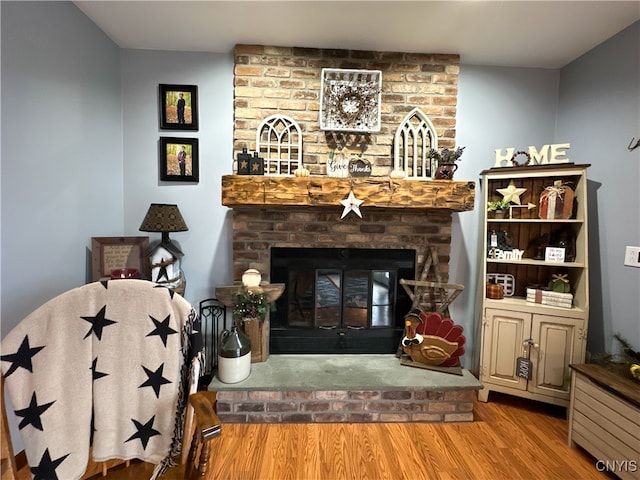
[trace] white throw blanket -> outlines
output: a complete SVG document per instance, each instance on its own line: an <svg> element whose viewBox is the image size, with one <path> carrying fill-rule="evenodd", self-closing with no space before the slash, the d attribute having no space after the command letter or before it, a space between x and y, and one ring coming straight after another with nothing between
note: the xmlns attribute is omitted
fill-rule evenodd
<svg viewBox="0 0 640 480"><path fill-rule="evenodd" d="M35 479L70 480L81 478L86 469L90 445L93 449L93 460L100 461L115 458L138 459L158 465L154 476L165 470L180 450L185 407L188 393L192 335L198 335L197 314L188 302L168 289L143 280L113 280L85 285L62 294L43 305L19 323L2 341L1 362L5 381L24 441L27 458Z"/></svg>

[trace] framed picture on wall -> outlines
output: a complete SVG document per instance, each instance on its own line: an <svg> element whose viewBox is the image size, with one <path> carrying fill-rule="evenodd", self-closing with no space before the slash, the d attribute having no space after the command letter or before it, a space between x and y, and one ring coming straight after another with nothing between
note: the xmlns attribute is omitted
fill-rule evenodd
<svg viewBox="0 0 640 480"><path fill-rule="evenodd" d="M183 182L199 182L198 142L198 138L172 137L160 137L160 180L164 181Z"/></svg>
<svg viewBox="0 0 640 480"><path fill-rule="evenodd" d="M169 130L189 130L198 131L197 85L182 85L160 84L159 89L160 117L160 129Z"/></svg>

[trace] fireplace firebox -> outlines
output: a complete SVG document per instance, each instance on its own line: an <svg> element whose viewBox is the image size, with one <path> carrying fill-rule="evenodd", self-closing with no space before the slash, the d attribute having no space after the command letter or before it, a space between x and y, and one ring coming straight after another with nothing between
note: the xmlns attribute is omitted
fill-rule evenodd
<svg viewBox="0 0 640 480"><path fill-rule="evenodd" d="M274 283L285 283L285 292L276 303L276 309L271 315L270 352L274 354L395 353L404 329L404 317L411 307L411 300L403 289L399 288L399 278L415 279L416 250L405 249L297 248L281 248L273 247L270 254L271 262L270 280Z"/></svg>

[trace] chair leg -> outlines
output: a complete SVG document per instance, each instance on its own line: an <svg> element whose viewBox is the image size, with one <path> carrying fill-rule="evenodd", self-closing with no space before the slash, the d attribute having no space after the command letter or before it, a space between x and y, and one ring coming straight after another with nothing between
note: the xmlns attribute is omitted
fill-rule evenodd
<svg viewBox="0 0 640 480"><path fill-rule="evenodd" d="M197 428L194 432L190 448L189 455L186 468L185 477L187 479L192 479L194 471L194 466L197 458L197 454L200 437L199 439L199 432Z"/></svg>
<svg viewBox="0 0 640 480"><path fill-rule="evenodd" d="M199 461L198 468L199 476L203 477L207 474L208 468L209 459L211 452L211 446L209 441L205 441L202 445Z"/></svg>

